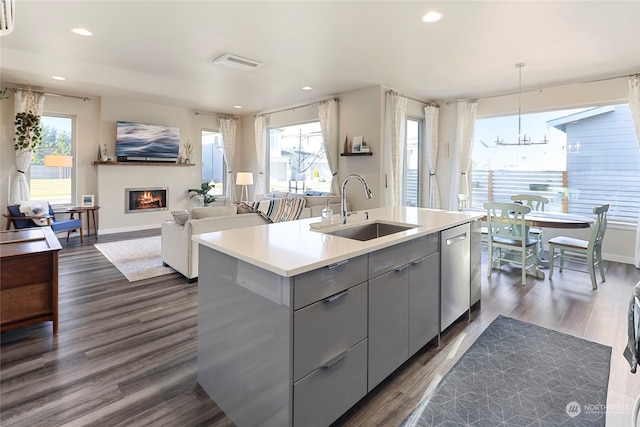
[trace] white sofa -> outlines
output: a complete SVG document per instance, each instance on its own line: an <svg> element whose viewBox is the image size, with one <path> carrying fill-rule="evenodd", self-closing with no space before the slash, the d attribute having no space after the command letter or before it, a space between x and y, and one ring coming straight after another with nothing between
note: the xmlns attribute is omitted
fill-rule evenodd
<svg viewBox="0 0 640 427"><path fill-rule="evenodd" d="M243 227L268 224L269 222L262 214L250 212L241 205L228 205L230 206L193 208L190 213L190 218L182 226L172 220L162 223L161 230L161 254L163 263L173 268L183 275L190 283L198 279L198 244L191 240L192 235ZM328 198L334 214L339 214L340 206L340 197L335 195L323 196L305 196L305 205L299 218L320 216ZM286 193L272 193L259 198L263 200L292 197Z"/></svg>

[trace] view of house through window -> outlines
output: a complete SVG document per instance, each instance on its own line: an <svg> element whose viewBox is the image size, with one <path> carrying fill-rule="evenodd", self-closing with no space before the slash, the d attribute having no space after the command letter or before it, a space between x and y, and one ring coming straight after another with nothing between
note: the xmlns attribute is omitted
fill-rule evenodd
<svg viewBox="0 0 640 427"><path fill-rule="evenodd" d="M471 206L481 208L486 201L510 201L510 195L521 193L539 194L548 198L550 202L544 210L587 215L592 215L593 207L605 203L611 203L609 219L619 221L637 221L637 213L640 209L640 151L627 104L568 110L560 110L541 113L522 115L520 145L518 141L518 116L481 119L476 120L473 146L471 184Z"/></svg>
<svg viewBox="0 0 640 427"><path fill-rule="evenodd" d="M51 116L42 115L41 120L41 125L43 129L41 144L34 153L32 157L30 170L30 192L32 200L46 200L52 205L69 205L76 204L74 178L73 145L73 118L69 117Z"/></svg>
<svg viewBox="0 0 640 427"><path fill-rule="evenodd" d="M331 175L326 157L320 123L317 121L309 123L275 128L270 128L269 191L281 191L299 193L310 191L330 192Z"/></svg>
<svg viewBox="0 0 640 427"><path fill-rule="evenodd" d="M225 191L225 183L226 169L224 161L222 137L219 132L213 131L203 130L201 135L202 141L202 178L203 182L214 182L214 188L208 193L218 196L223 196Z"/></svg>
<svg viewBox="0 0 640 427"><path fill-rule="evenodd" d="M421 121L409 118L406 123L405 169L405 186L404 205L414 207L419 206L419 194L418 190L419 174L419 160L421 140Z"/></svg>

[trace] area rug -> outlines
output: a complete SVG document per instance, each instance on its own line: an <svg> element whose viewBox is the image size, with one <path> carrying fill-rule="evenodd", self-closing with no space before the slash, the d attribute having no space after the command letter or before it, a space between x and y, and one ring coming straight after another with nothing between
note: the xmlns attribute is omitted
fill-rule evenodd
<svg viewBox="0 0 640 427"><path fill-rule="evenodd" d="M611 348L600 344L503 316L498 316L437 385L400 426L604 426L611 353Z"/></svg>
<svg viewBox="0 0 640 427"><path fill-rule="evenodd" d="M161 259L161 236L151 237L96 244L94 246L131 282L164 275L176 272L172 268L164 266Z"/></svg>

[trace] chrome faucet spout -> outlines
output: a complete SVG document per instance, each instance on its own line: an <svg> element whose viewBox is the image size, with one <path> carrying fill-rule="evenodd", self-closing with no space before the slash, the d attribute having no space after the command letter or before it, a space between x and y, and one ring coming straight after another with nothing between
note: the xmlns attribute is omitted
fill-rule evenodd
<svg viewBox="0 0 640 427"><path fill-rule="evenodd" d="M373 194L368 184L365 179L361 176L357 174L349 174L345 179L342 185L341 202L341 223L346 224L348 216L352 213L347 210L346 203L346 187L347 183L350 179L354 178L358 180L362 183L364 190L366 199L372 199Z"/></svg>

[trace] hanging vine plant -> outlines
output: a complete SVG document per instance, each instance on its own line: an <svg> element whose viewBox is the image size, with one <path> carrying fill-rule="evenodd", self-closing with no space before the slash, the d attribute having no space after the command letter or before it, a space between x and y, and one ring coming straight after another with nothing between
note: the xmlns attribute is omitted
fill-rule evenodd
<svg viewBox="0 0 640 427"><path fill-rule="evenodd" d="M28 150L33 151L40 145L42 136L42 129L40 123L40 116L30 111L16 113L15 119L16 133L14 147L15 150Z"/></svg>
<svg viewBox="0 0 640 427"><path fill-rule="evenodd" d="M40 121L40 117L37 113L36 102L30 84L26 95L24 112L20 112L16 113L14 124L16 128L16 136L14 139L14 149L17 151L21 150L34 152L40 144L42 136L42 130Z"/></svg>

